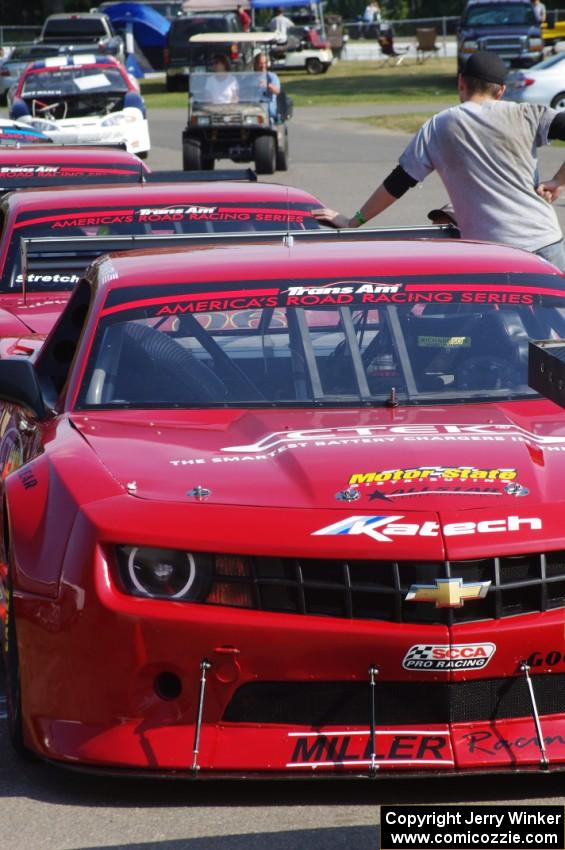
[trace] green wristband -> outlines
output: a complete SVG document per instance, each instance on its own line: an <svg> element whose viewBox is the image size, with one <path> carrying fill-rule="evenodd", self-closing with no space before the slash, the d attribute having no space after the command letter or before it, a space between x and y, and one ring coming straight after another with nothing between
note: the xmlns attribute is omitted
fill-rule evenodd
<svg viewBox="0 0 565 850"><path fill-rule="evenodd" d="M362 214L360 210L359 210L355 212L354 216L359 222L362 225L366 223L366 220Z"/></svg>

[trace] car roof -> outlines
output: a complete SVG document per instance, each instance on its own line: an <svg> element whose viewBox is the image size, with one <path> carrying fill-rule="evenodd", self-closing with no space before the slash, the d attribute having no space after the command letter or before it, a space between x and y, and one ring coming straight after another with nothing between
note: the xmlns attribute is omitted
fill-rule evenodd
<svg viewBox="0 0 565 850"><path fill-rule="evenodd" d="M51 209L86 209L104 204L114 207L127 203L151 206L159 206L190 203L251 202L264 203L277 202L282 206L288 203L320 204L319 200L312 195L302 190L278 184L258 183L218 182L130 184L82 188L78 194L75 188L72 192L65 187L19 190L6 196L4 203L18 212Z"/></svg>
<svg viewBox="0 0 565 850"><path fill-rule="evenodd" d="M59 19L66 19L85 18L89 19L94 18L105 18L108 16L102 12L68 12L66 13L56 13L50 14L46 20Z"/></svg>
<svg viewBox="0 0 565 850"><path fill-rule="evenodd" d="M306 242L296 238L292 247L280 240L265 244L249 243L242 245L135 251L106 255L91 266L89 277L96 281L98 268L109 260L113 266L112 275L103 274L105 287L116 288L132 286L198 282L286 280L290 283L310 279L328 278L349 281L361 276L413 275L418 277L446 275L458 278L472 274L506 274L513 272L521 274L544 275L563 280L555 268L538 256L524 250L487 243L466 242L461 240L381 241L350 242L319 240L312 238Z"/></svg>
<svg viewBox="0 0 565 850"><path fill-rule="evenodd" d="M84 164L85 163L109 166L126 164L139 166L140 160L135 154L109 146L80 146L28 145L22 148L1 148L0 153L0 169L6 165L59 165L63 166Z"/></svg>
<svg viewBox="0 0 565 850"><path fill-rule="evenodd" d="M25 72L26 74L31 71L47 69L52 70L62 67L84 66L85 65L120 67L120 63L113 57L108 55L100 55L92 54L75 54L71 55L65 54L51 56L34 62L29 65Z"/></svg>

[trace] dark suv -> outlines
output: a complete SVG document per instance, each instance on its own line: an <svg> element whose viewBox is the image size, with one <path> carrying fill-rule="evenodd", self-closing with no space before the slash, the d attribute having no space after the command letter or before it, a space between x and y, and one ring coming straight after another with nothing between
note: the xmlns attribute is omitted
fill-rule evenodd
<svg viewBox="0 0 565 850"><path fill-rule="evenodd" d="M164 66L166 73L166 85L167 91L186 90L189 71L188 64L188 41L194 35L205 33L230 32L242 32L242 27L238 15L234 12L222 12L218 13L195 14L174 19L167 35L167 42L164 53ZM236 56L230 56L230 60L237 60Z"/></svg>
<svg viewBox="0 0 565 850"><path fill-rule="evenodd" d="M529 67L543 58L543 42L539 24L536 19L530 0L471 0L467 4L461 19L458 30L458 68L460 72L468 56L480 50L487 50L497 54L508 65L514 67Z"/></svg>

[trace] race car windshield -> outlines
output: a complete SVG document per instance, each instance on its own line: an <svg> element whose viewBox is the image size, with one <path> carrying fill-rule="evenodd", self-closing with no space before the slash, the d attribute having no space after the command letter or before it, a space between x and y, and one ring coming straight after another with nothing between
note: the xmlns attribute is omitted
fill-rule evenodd
<svg viewBox="0 0 565 850"><path fill-rule="evenodd" d="M532 5L528 2L520 4L514 3L504 3L483 5L481 4L470 8L463 25L480 27L485 26L518 25L523 25L536 26L536 21Z"/></svg>
<svg viewBox="0 0 565 850"><path fill-rule="evenodd" d="M536 396L527 383L528 339L565 337L564 292L551 291L552 277L532 279L530 285L509 285L505 274L506 287L491 276L461 285L417 280L344 280L314 284L310 281L219 284L207 287L167 286L136 289L116 289L110 294L101 317L79 396L78 408L106 407L315 406L391 405L426 401L443 403Z"/></svg>
<svg viewBox="0 0 565 850"><path fill-rule="evenodd" d="M40 97L59 97L76 96L88 93L125 93L128 89L126 82L118 69L109 67L73 67L47 70L29 74L24 81L21 96L26 99Z"/></svg>
<svg viewBox="0 0 565 850"><path fill-rule="evenodd" d="M61 237L71 237L75 239L136 236L170 236L265 232L316 230L321 228L310 212L317 204L280 201L210 202L192 202L188 200L168 205L132 204L125 201L118 206L107 204L102 207L67 208L56 211L50 209L21 213L12 228L9 246L0 285L0 292L22 292L21 238L56 238L59 242L48 251L27 250L26 292L44 292L72 288L88 264L107 251L137 247L131 242L117 245L93 242L91 249L77 248L72 241L64 241Z"/></svg>

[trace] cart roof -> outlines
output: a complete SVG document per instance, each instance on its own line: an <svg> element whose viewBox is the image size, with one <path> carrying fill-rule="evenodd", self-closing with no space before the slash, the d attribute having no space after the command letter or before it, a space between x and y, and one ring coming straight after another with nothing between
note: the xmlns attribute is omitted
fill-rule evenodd
<svg viewBox="0 0 565 850"><path fill-rule="evenodd" d="M211 43L211 44L236 42L243 43L272 43L277 41L277 37L275 33L267 32L249 32L245 33L241 32L228 33L222 32L216 33L200 33L190 37L189 43Z"/></svg>

